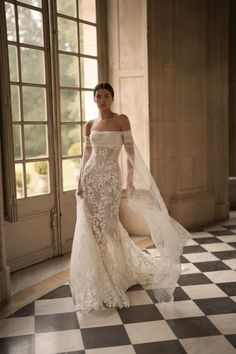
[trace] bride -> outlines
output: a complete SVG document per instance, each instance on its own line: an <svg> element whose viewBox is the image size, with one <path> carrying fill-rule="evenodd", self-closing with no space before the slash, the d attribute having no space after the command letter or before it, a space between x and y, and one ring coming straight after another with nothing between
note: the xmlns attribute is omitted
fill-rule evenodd
<svg viewBox="0 0 236 354"><path fill-rule="evenodd" d="M70 271L70 285L76 309L80 311L88 311L116 307L121 308L130 306L126 290L135 284L150 285L158 301L172 301L174 291L180 271L180 257L184 245L190 234L179 224L169 216L167 209L156 185L141 157L133 141L130 124L127 116L112 112L111 107L114 97L113 87L107 83L99 83L94 90L94 100L99 110L99 118L87 122L85 130L85 144L77 191L77 218L72 249ZM127 155L127 186L126 190L130 207L136 211L143 214L149 228L152 239L160 253L160 257L154 257L140 250L131 239L119 220L118 216L122 189L121 175L118 158L123 144Z"/></svg>

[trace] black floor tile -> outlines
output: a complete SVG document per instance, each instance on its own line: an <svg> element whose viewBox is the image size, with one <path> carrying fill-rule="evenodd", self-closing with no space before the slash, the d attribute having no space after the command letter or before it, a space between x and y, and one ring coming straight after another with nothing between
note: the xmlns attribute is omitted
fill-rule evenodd
<svg viewBox="0 0 236 354"><path fill-rule="evenodd" d="M168 325L170 326L172 330L179 339L183 338L200 337L221 334L218 330L211 322L207 317L194 317L190 318L186 318L170 320L167 320Z"/></svg>
<svg viewBox="0 0 236 354"><path fill-rule="evenodd" d="M207 244L216 243L220 243L224 242L220 240L215 237L205 237L201 238L197 238L193 240L197 242L200 244Z"/></svg>
<svg viewBox="0 0 236 354"><path fill-rule="evenodd" d="M235 349L236 347L236 334L231 334L233 335L225 335L225 336L230 343L234 346Z"/></svg>
<svg viewBox="0 0 236 354"><path fill-rule="evenodd" d="M231 259L236 258L236 250L231 250L233 251L223 251L213 252L211 253L220 259L223 260L227 259Z"/></svg>
<svg viewBox="0 0 236 354"><path fill-rule="evenodd" d="M152 321L159 320L163 319L163 318L156 306L153 304L150 304L146 305L132 306L129 308L119 309L118 312L123 323L125 324L139 322Z"/></svg>
<svg viewBox="0 0 236 354"><path fill-rule="evenodd" d="M71 296L70 286L68 285L63 285L41 297L39 300L46 299L62 298L67 297L71 297L72 295Z"/></svg>
<svg viewBox="0 0 236 354"><path fill-rule="evenodd" d="M174 301L178 301L189 300L190 298L181 287L176 287L173 296L174 294ZM152 299L153 303L158 303L158 300L156 299L152 290L148 290L145 292L147 292L151 299Z"/></svg>
<svg viewBox="0 0 236 354"><path fill-rule="evenodd" d="M217 286L229 296L236 296L236 282L229 282L225 283L218 283Z"/></svg>
<svg viewBox="0 0 236 354"><path fill-rule="evenodd" d="M232 235L236 235L236 233L231 231L232 230L217 230L215 231L207 231L211 234L217 236Z"/></svg>
<svg viewBox="0 0 236 354"><path fill-rule="evenodd" d="M185 257L181 255L180 258L180 262L183 263L189 263L189 262Z"/></svg>
<svg viewBox="0 0 236 354"><path fill-rule="evenodd" d="M190 298L181 287L176 287L174 293L174 301L178 301L189 300Z"/></svg>
<svg viewBox="0 0 236 354"><path fill-rule="evenodd" d="M35 339L34 335L23 335L25 336L8 337L4 338L0 338L0 353L3 354L14 354L12 353L19 354L21 353L26 354L31 354L35 352Z"/></svg>
<svg viewBox="0 0 236 354"><path fill-rule="evenodd" d="M221 298L216 298L198 299L194 300L194 301L197 305L206 315L225 314L232 313L236 313L236 304L233 300L228 297L223 297Z"/></svg>
<svg viewBox="0 0 236 354"><path fill-rule="evenodd" d="M125 330L124 326L120 325L116 325L118 326L99 327L95 328L89 328L81 329L81 332L84 345L85 349L97 348L102 347L109 347L116 346L127 345L131 344L128 336L126 331Z"/></svg>
<svg viewBox="0 0 236 354"><path fill-rule="evenodd" d="M210 261L208 262L202 262L194 263L194 264L200 271L205 272L216 271L221 270L225 270L232 269L224 263L220 261Z"/></svg>
<svg viewBox="0 0 236 354"><path fill-rule="evenodd" d="M183 249L183 254L188 254L195 253L206 252L206 250L202 247L199 245L192 245L188 246L185 246Z"/></svg>
<svg viewBox="0 0 236 354"><path fill-rule="evenodd" d="M36 333L43 332L60 331L64 330L77 329L79 328L77 317L75 312L71 313L65 313L48 315L36 316L35 319L35 327Z"/></svg>
<svg viewBox="0 0 236 354"><path fill-rule="evenodd" d="M156 342L150 343L146 343L138 344L134 345L134 349L136 354L184 354L186 353L182 346L178 340L172 340L168 341Z"/></svg>
<svg viewBox="0 0 236 354"><path fill-rule="evenodd" d="M143 290L144 289L141 285L137 284L138 285L135 285L129 288L128 291L128 292L133 291Z"/></svg>
<svg viewBox="0 0 236 354"><path fill-rule="evenodd" d="M181 274L179 280L178 279L178 284L181 286L191 285L208 284L213 282L208 278L208 277L203 274L199 273L195 273L193 274Z"/></svg>
<svg viewBox="0 0 236 354"><path fill-rule="evenodd" d="M150 289L145 291L147 292L147 293L153 302L154 303L158 303L158 301L155 297L153 292L154 291Z"/></svg>
<svg viewBox="0 0 236 354"><path fill-rule="evenodd" d="M229 242L228 244L232 247L236 249L236 242Z"/></svg>
<svg viewBox="0 0 236 354"><path fill-rule="evenodd" d="M228 224L227 225L223 225L221 226L227 229L236 229L236 224Z"/></svg>
<svg viewBox="0 0 236 354"><path fill-rule="evenodd" d="M35 312L35 303L33 302L29 304L20 309L8 317L21 317L30 316L34 316Z"/></svg>

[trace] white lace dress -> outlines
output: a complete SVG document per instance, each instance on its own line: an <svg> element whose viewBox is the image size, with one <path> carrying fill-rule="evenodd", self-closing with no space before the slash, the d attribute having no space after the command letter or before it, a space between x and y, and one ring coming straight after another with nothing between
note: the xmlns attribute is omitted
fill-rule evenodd
<svg viewBox="0 0 236 354"><path fill-rule="evenodd" d="M135 284L158 283L169 270L161 259L155 258L139 249L132 240L120 222L118 214L121 196L121 174L118 159L122 144L126 144L126 149L129 153L130 140L130 132L110 131L91 131L90 139L87 138L82 169L80 179L80 184L83 191L83 198L77 197L77 219L72 250L70 273L70 285L76 309L82 311L96 310L113 307L129 307L129 299L126 293L127 289Z"/></svg>

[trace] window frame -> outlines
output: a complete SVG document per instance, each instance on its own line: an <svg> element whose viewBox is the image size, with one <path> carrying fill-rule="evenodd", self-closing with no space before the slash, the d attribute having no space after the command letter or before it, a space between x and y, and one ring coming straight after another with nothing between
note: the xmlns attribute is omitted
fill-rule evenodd
<svg viewBox="0 0 236 354"><path fill-rule="evenodd" d="M11 103L10 80L8 51L7 28L5 14L5 1L0 1L0 20L2 25L0 27L0 69L5 74L1 76L0 83L1 95L0 93L1 117L1 132L0 136L1 144L1 153L3 177L3 190L5 221L16 222L18 217L15 174L14 145L13 140L13 125L11 107ZM48 115L48 121L51 120L48 125L49 134L52 126L56 129L56 133L52 143L49 144L48 149L52 144L53 152L53 166L51 166L51 177L58 189L63 189L62 172L62 155L54 153L59 151L60 143L60 127L61 123L60 118L60 87L58 74L59 56L57 37L57 23L56 0L42 0L42 13L48 12L43 20L44 38L44 52L48 51L49 61L45 60L45 71L49 76L49 81L46 80L45 85L48 90L47 101L51 100L51 111ZM107 23L106 0L96 0L96 7L97 47L98 73L98 81L104 81L108 79L107 32ZM83 121L81 116L81 140L83 134L82 130L86 121ZM7 2L14 4L21 4L14 0L7 0ZM57 197L57 204L59 204L58 194L58 190L54 192ZM21 3L30 9L35 7ZM82 157L83 149L80 153ZM55 171L59 171L55 175ZM87 21L80 21L85 23Z"/></svg>

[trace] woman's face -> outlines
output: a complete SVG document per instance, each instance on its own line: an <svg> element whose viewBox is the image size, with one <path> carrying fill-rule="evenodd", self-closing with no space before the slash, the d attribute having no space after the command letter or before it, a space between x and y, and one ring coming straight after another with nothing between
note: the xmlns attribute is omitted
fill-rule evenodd
<svg viewBox="0 0 236 354"><path fill-rule="evenodd" d="M99 89L98 89L95 94L94 100L97 105L97 107L101 110L105 110L110 109L111 105L113 101L113 98L111 94L107 89L101 89L103 88Z"/></svg>

